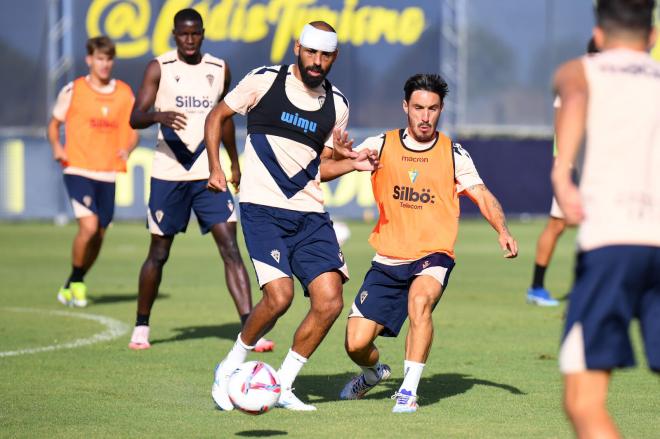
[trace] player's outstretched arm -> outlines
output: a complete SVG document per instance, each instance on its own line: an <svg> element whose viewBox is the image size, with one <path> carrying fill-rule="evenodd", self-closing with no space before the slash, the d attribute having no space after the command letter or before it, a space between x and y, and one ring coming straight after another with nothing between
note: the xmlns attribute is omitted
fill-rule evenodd
<svg viewBox="0 0 660 439"><path fill-rule="evenodd" d="M505 216L500 203L484 184L477 184L466 189L467 195L479 208L484 217L498 233L498 240L506 258L515 258L518 253L518 248L516 240L512 237L508 229Z"/></svg>
<svg viewBox="0 0 660 439"><path fill-rule="evenodd" d="M380 168L378 155L378 151L370 149L363 149L356 153L356 158L352 159L348 158L349 159L334 160L332 149L326 147L321 156L320 173L322 182L329 181L353 171L374 171Z"/></svg>
<svg viewBox="0 0 660 439"><path fill-rule="evenodd" d="M161 72L159 62L153 59L147 66L142 83L139 89L130 117L130 124L133 129L144 129L156 123L160 123L176 130L185 128L186 124L186 116L182 113L172 111L156 112L150 110L154 105L159 86Z"/></svg>
<svg viewBox="0 0 660 439"><path fill-rule="evenodd" d="M588 87L581 59L576 59L561 66L556 73L554 83L556 92L561 100L561 105L557 112L555 129L557 138L557 148L558 152L551 176L555 195L568 224L577 224L581 222L584 216L579 192L571 177L571 168L583 139L585 130L588 101Z"/></svg>
<svg viewBox="0 0 660 439"><path fill-rule="evenodd" d="M208 157L210 176L206 187L213 192L223 192L227 190L227 185L225 175L221 167L219 157L219 147L221 139L221 130L225 122L229 121L235 113L224 101L220 101L208 114L205 121L204 135L204 139Z"/></svg>

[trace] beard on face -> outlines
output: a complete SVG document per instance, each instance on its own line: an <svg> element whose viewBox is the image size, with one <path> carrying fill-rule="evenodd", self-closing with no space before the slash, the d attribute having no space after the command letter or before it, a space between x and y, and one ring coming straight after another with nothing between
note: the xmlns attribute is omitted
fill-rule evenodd
<svg viewBox="0 0 660 439"><path fill-rule="evenodd" d="M414 121L408 115L408 123L409 131L418 142L428 142L434 139L436 134L437 123L434 128L433 124L420 122L421 123L414 124ZM423 126L431 128L430 132L427 135L418 130Z"/></svg>
<svg viewBox="0 0 660 439"><path fill-rule="evenodd" d="M315 88L322 84L330 70L330 67L324 72L321 67L312 65L313 66L305 67L302 63L301 56L297 56L297 63L301 76L303 83L307 86L311 88ZM310 71L321 73L319 77L312 76L308 73Z"/></svg>

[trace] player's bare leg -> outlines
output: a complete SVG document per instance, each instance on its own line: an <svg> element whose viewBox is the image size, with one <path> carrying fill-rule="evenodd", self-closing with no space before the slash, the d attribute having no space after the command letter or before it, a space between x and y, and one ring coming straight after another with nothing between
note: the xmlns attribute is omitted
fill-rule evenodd
<svg viewBox="0 0 660 439"><path fill-rule="evenodd" d="M308 286L310 301L310 309L294 335L293 345L283 362L278 372L282 389L282 393L276 406L290 410L305 411L317 410L314 406L302 402L292 393L292 386L295 379L302 367L317 348L343 309L342 284L341 275L337 272L326 272L316 277Z"/></svg>
<svg viewBox="0 0 660 439"><path fill-rule="evenodd" d="M373 342L378 335L382 331L383 326L374 321L358 316L348 318L345 339L345 349L350 358L359 366L365 366L369 367L375 365L379 359L379 351Z"/></svg>
<svg viewBox="0 0 660 439"><path fill-rule="evenodd" d="M149 338L149 318L152 307L158 295L160 282L161 282L163 268L168 259L174 236L161 236L152 234L149 250L147 257L141 268L139 279L139 287L136 324L129 344L129 348L136 350L148 349L150 347Z"/></svg>
<svg viewBox="0 0 660 439"><path fill-rule="evenodd" d="M378 335L383 330L383 326L374 321L361 317L356 316L348 318L345 341L345 348L348 355L356 364L362 368L362 373L352 378L344 387L340 393L340 399L360 399L379 382L389 377L391 373L389 366L379 362L379 351L373 342Z"/></svg>
<svg viewBox="0 0 660 439"><path fill-rule="evenodd" d="M211 228L211 233L216 243L224 264L225 276L226 284L234 302L239 316L247 316L250 312L252 308L252 304L249 277L241 257L237 242L236 233L237 226L235 222L228 222L216 224Z"/></svg>
<svg viewBox="0 0 660 439"><path fill-rule="evenodd" d="M149 315L151 311L153 304L157 298L162 277L163 268L168 259L174 236L161 236L152 234L149 251L146 259L141 268L139 279L139 290L137 311L138 315Z"/></svg>
<svg viewBox="0 0 660 439"><path fill-rule="evenodd" d="M214 382L212 388L212 397L218 409L228 411L233 410L233 406L227 394L227 384L229 376L233 370L245 361L247 354L254 349L254 345L277 321L288 309L292 302L294 294L293 279L286 277L273 280L264 285L262 289L263 293L262 298L252 310L241 331L234 345L222 362L218 364L214 373Z"/></svg>
<svg viewBox="0 0 660 439"><path fill-rule="evenodd" d="M214 225L210 230L223 260L226 284L234 302L241 322L242 327L248 318L252 308L252 304L251 291L249 277L244 264L238 247L236 235L237 222L227 222ZM256 341L254 350L257 352L265 352L274 350L274 342L262 337Z"/></svg>
<svg viewBox="0 0 660 439"><path fill-rule="evenodd" d="M343 309L342 284L342 279L340 274L336 272L326 272L315 278L308 286L310 299L310 309L294 335L292 349L300 355L306 358L310 357L319 345Z"/></svg>
<svg viewBox="0 0 660 439"><path fill-rule="evenodd" d="M565 220L553 217L549 217L548 221L537 242L535 262L538 265L545 267L549 265L555 249L557 241L564 231L566 226Z"/></svg>
<svg viewBox="0 0 660 439"><path fill-rule="evenodd" d="M78 225L78 230L72 244L72 271L64 287L59 290L58 299L63 304L74 306L83 307L87 305L86 292L87 289L84 283L84 277L91 267L97 258L101 247L105 230L99 226L99 219L97 215L89 215L77 219Z"/></svg>
<svg viewBox="0 0 660 439"><path fill-rule="evenodd" d="M442 285L432 276L420 275L412 282L409 292L408 302L409 328L406 340L406 352L404 366L404 379L399 389L394 396L396 403L393 409L393 413L408 413L417 411L417 388L432 344L433 334L432 310L442 294Z"/></svg>
<svg viewBox="0 0 660 439"><path fill-rule="evenodd" d="M423 275L417 277L412 283L409 291L408 304L408 311L410 324L406 340L406 360L421 363L425 363L427 359L432 342L433 336L433 331L432 312L435 305L442 295L442 286L434 277Z"/></svg>
<svg viewBox="0 0 660 439"><path fill-rule="evenodd" d="M99 226L99 218L95 215L90 215L84 217L78 218L78 230L73 242L72 251L72 263L74 267L80 267L87 271L91 268L99 253L105 230Z"/></svg>
<svg viewBox="0 0 660 439"><path fill-rule="evenodd" d="M587 371L576 373L564 375L565 390L564 395L564 407L579 439L591 438L606 439L613 439L621 437L606 408L606 404L610 375L610 371Z"/></svg>
<svg viewBox="0 0 660 439"><path fill-rule="evenodd" d="M279 318L287 311L291 304L293 299L294 293L293 279L287 277L274 280L263 286L263 295L261 300L255 305L243 327L240 337L241 341L248 346L252 346L267 332L273 327Z"/></svg>

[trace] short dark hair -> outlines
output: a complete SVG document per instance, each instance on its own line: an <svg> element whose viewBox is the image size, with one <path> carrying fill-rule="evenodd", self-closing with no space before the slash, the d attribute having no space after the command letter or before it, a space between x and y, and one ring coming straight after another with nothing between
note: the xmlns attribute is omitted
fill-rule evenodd
<svg viewBox="0 0 660 439"><path fill-rule="evenodd" d="M427 74L417 74L409 77L404 86L404 91L405 101L408 102L413 92L419 90L429 91L438 94L440 97L442 103L445 97L448 93L448 86L445 80L438 74Z"/></svg>
<svg viewBox="0 0 660 439"><path fill-rule="evenodd" d="M596 21L599 27L603 28L604 31L609 32L625 31L642 34L648 36L652 30L653 26L653 13L655 6L655 0L598 0L595 7Z"/></svg>
<svg viewBox="0 0 660 439"><path fill-rule="evenodd" d="M174 28L179 23L186 21L199 22L203 27L203 21L202 17L198 11L192 8L188 8L178 11L175 15L173 20Z"/></svg>
<svg viewBox="0 0 660 439"><path fill-rule="evenodd" d="M592 36L589 41L587 46L586 51L587 54L592 54L600 52L595 43L595 40Z"/></svg>
<svg viewBox="0 0 660 439"><path fill-rule="evenodd" d="M115 44L109 37L103 35L98 37L89 38L86 43L86 49L88 55L93 55L95 51L106 54L112 58L114 58L116 53Z"/></svg>

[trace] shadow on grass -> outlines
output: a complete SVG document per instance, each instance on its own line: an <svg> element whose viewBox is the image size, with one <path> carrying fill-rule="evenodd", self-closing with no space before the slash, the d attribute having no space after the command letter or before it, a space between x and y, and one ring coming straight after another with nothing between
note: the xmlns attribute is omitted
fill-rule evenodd
<svg viewBox="0 0 660 439"><path fill-rule="evenodd" d="M105 294L101 293L99 294L89 295L88 299L91 303L96 305L117 303L124 302L133 302L137 303L137 294L130 294L126 295L120 294ZM158 297L158 301L167 299L171 296L165 293L159 293Z"/></svg>
<svg viewBox="0 0 660 439"><path fill-rule="evenodd" d="M236 433L237 436L248 437L266 437L286 435L289 434L285 431L277 430L247 430Z"/></svg>
<svg viewBox="0 0 660 439"><path fill-rule="evenodd" d="M485 386L497 388L515 395L522 395L526 394L516 387L510 385L477 378L465 374L453 373L445 373L422 378L419 385L420 401L422 405L429 405L451 397L465 393L476 386ZM304 400L314 403L337 401L340 390L354 376L353 372L344 374L315 376L299 375L294 384L296 394ZM385 381L368 393L365 399L389 399L398 389L402 381L397 379Z"/></svg>
<svg viewBox="0 0 660 439"><path fill-rule="evenodd" d="M241 329L239 322L217 325L196 326L176 328L172 329L178 333L170 338L154 340L150 342L152 345L162 343L175 342L188 340L208 338L220 338L224 339L235 340Z"/></svg>

